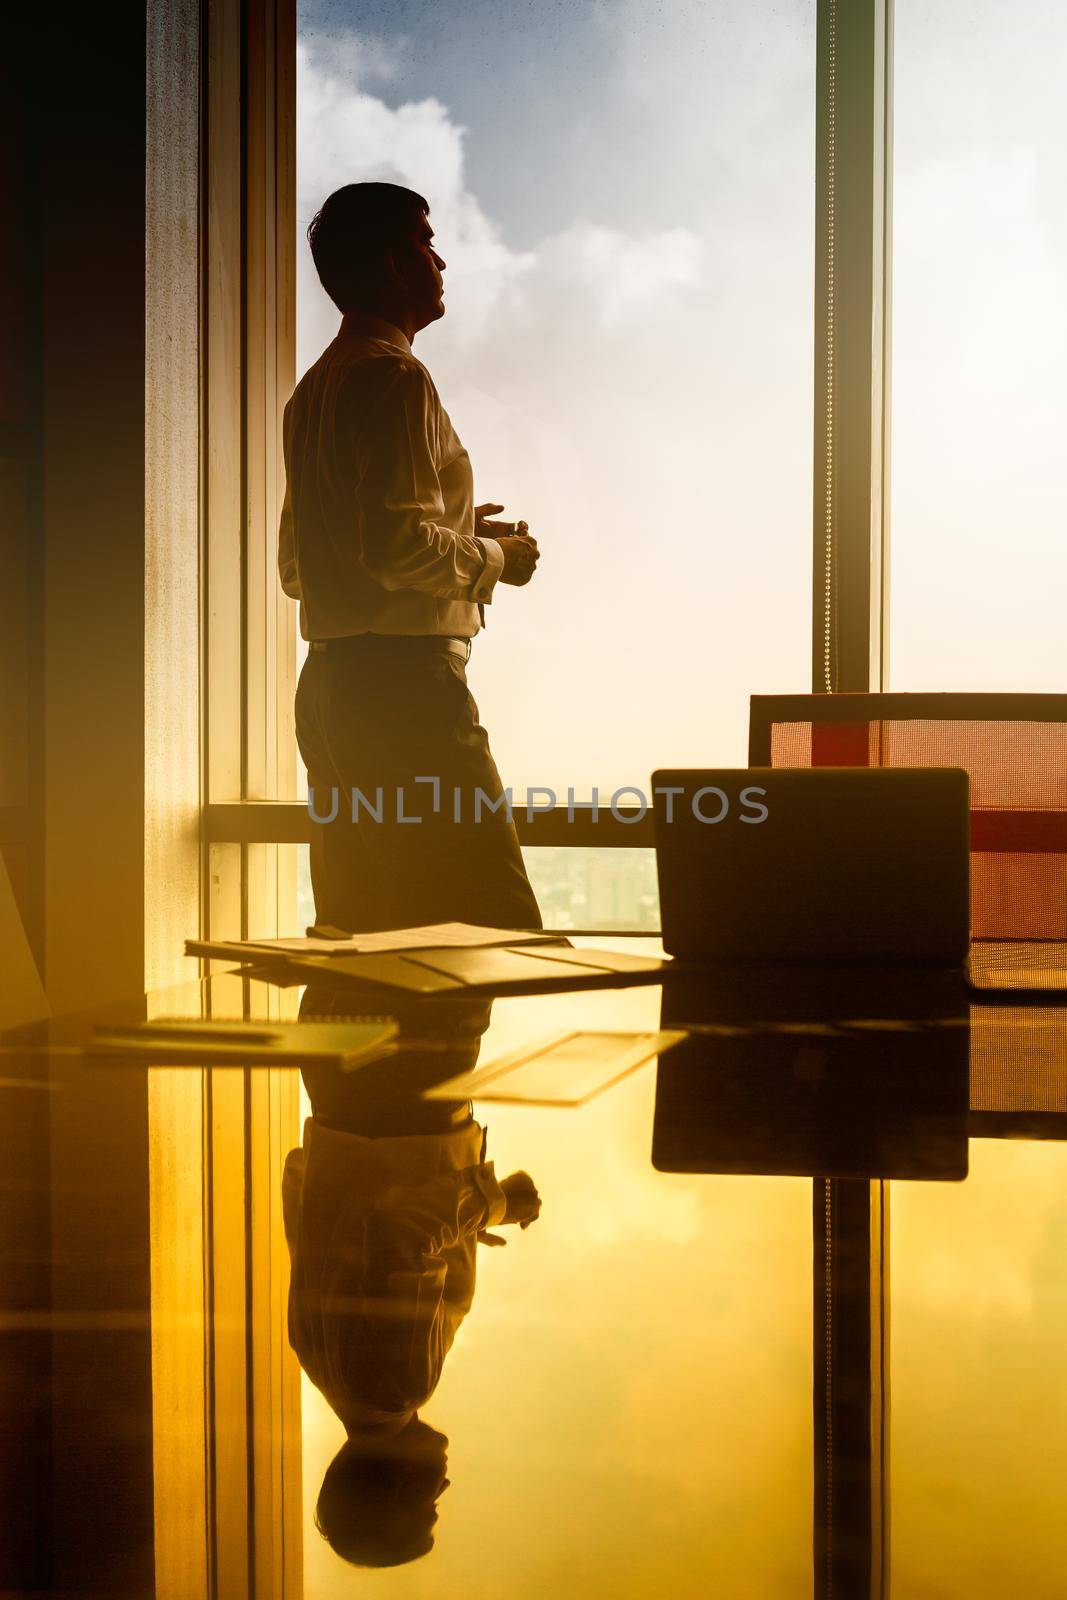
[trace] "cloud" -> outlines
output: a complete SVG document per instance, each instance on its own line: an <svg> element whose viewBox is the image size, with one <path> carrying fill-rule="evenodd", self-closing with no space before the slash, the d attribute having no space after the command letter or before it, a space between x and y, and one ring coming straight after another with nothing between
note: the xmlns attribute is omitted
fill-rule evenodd
<svg viewBox="0 0 1067 1600"><path fill-rule="evenodd" d="M469 345L485 333L497 308L508 298L533 264L532 254L511 250L466 185L464 170L464 129L453 121L444 105L432 98L392 107L363 87L367 77L388 78L392 69L386 54L364 51L357 37L345 35L334 48L297 46L298 137L297 209L300 226L304 228L326 195L346 183L374 180L398 183L426 195L448 261L449 329L453 339ZM337 315L317 284L306 250L300 252L301 353L309 360L332 335Z"/></svg>
<svg viewBox="0 0 1067 1600"><path fill-rule="evenodd" d="M356 34L298 45L298 140L297 207L300 226L304 229L325 196L342 184L367 180L394 181L426 195L447 262L449 317L434 341L466 349L496 329L502 312L520 308L534 317L567 315L576 294L589 299L595 319L608 328L639 307L652 305L698 282L702 243L690 230L678 227L634 237L580 220L531 251L512 250L467 184L464 154L465 129L453 120L446 106L434 97L393 107L366 87L371 82L387 82L395 75L394 56L381 46L367 44ZM305 249L300 251L299 312L301 352L306 361L332 336L338 318L317 283Z"/></svg>
<svg viewBox="0 0 1067 1600"><path fill-rule="evenodd" d="M689 229L678 227L637 236L586 223L578 223L542 246L541 257L546 268L558 278L581 285L593 298L602 324L612 327L622 320L627 314L662 301L672 291L699 283L703 243Z"/></svg>

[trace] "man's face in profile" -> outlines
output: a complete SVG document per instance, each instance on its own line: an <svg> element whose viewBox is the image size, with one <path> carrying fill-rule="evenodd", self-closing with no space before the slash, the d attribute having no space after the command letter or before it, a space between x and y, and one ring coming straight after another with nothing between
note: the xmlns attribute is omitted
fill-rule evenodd
<svg viewBox="0 0 1067 1600"><path fill-rule="evenodd" d="M445 262L433 246L434 231L428 217L424 215L418 219L411 249L405 253L401 267L412 311L419 327L424 327L445 315L443 280Z"/></svg>
<svg viewBox="0 0 1067 1600"><path fill-rule="evenodd" d="M331 1464L324 1479L316 1511L316 1525L338 1555L357 1566L382 1567L401 1565L425 1555L434 1547L439 1499L447 1488L447 1437L415 1417L401 1434L385 1441L353 1435Z"/></svg>
<svg viewBox="0 0 1067 1600"><path fill-rule="evenodd" d="M438 1500L450 1485L447 1475L447 1465L443 1445L438 1458L432 1452L414 1467L402 1492L398 1497L398 1527L405 1527L412 1555L428 1553L435 1543L434 1531L439 1517Z"/></svg>

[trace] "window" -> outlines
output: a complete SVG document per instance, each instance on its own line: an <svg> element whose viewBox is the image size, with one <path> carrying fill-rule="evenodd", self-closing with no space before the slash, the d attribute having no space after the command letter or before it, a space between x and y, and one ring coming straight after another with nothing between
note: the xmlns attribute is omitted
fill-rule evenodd
<svg viewBox="0 0 1067 1600"><path fill-rule="evenodd" d="M498 591L469 673L506 785L549 785L560 798L641 785L660 763L744 762L749 692L809 686L815 35L815 4L658 7L641 0L598 6L394 3L373 11L306 0L298 12L298 372L333 338L338 316L318 285L302 231L322 199L341 183L376 178L407 184L427 196L446 267L447 317L416 341L474 462L478 499L506 502L505 516L526 517L544 552L530 589Z"/></svg>
<svg viewBox="0 0 1067 1600"><path fill-rule="evenodd" d="M1067 347L1067 125L1061 82L1067 61L1067 12L1044 0L1007 8L990 0L942 0L938 6L911 2L897 7L895 41L891 684L905 690L1057 690L1064 687L1063 618L1067 600L1067 451L1067 400L1062 377Z"/></svg>

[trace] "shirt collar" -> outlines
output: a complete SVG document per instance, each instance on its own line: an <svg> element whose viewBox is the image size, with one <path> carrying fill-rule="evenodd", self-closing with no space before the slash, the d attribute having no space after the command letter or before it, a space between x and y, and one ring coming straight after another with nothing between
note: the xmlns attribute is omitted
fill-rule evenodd
<svg viewBox="0 0 1067 1600"><path fill-rule="evenodd" d="M371 338L396 346L406 353L411 354L411 345L404 333L387 321L372 314L363 312L344 313L339 334L346 338Z"/></svg>

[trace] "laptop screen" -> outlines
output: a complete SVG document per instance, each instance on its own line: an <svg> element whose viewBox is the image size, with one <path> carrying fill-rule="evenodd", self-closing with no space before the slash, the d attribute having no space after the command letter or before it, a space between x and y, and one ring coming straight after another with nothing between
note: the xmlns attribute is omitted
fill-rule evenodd
<svg viewBox="0 0 1067 1600"><path fill-rule="evenodd" d="M969 945L969 826L967 773L957 768L834 769L749 768L745 769L666 769L653 774L657 860L665 948L674 956L698 960L963 962Z"/></svg>

